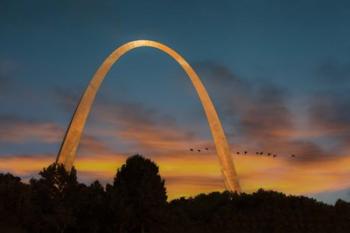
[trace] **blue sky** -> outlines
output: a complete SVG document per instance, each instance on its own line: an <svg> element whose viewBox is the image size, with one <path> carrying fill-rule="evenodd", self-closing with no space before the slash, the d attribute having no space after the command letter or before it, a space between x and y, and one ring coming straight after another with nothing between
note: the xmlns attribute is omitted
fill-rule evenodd
<svg viewBox="0 0 350 233"><path fill-rule="evenodd" d="M349 157L350 112L350 5L348 1L299 0L295 1L176 1L172 0L128 1L97 1L93 0L57 1L19 1L0 0L0 107L0 157L51 155L57 153L61 138L79 97L97 68L108 54L125 42L138 39L151 39L165 43L183 55L194 67L201 77L216 105L233 148L255 150L274 150L283 156L290 167L342 159ZM152 154L180 153L194 143L205 141L210 145L210 134L199 102L188 79L176 63L160 52L147 48L142 48L128 54L113 67L100 91L86 130L87 135L110 149L110 152L126 154L136 151ZM165 129L177 131L179 136L169 140L185 141L182 148L166 148L162 151L144 145L140 138L117 136L104 132L108 129L128 131L132 125L148 132L141 123L154 126L155 134L163 135ZM325 200L333 200L339 197L350 199L347 189L350 183L339 179L340 186L321 189L315 188L315 192L333 192ZM288 155L294 153L299 154L295 162ZM100 114L108 109L111 114ZM134 113L134 121L128 122Z"/></svg>

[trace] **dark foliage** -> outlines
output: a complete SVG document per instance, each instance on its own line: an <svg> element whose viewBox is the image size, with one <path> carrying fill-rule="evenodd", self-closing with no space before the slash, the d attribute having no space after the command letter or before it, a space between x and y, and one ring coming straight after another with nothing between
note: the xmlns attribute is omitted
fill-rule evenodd
<svg viewBox="0 0 350 233"><path fill-rule="evenodd" d="M20 226L24 224L24 216L26 216L26 213L30 207L28 198L29 190L29 186L21 182L21 179L10 174L0 174L0 232L21 232Z"/></svg>
<svg viewBox="0 0 350 233"><path fill-rule="evenodd" d="M115 213L116 219L119 219L119 232L163 232L162 227L165 223L161 221L163 212L165 212L166 202L167 198L164 183L159 174L159 167L150 160L137 155L135 155L127 159L126 163L118 170L114 181L113 186L110 190L111 202Z"/></svg>
<svg viewBox="0 0 350 233"><path fill-rule="evenodd" d="M178 222L177 229L173 232L218 232L222 233L229 232L240 232L244 233L255 232L289 232L293 233L308 232L349 232L350 228L350 204L339 200L335 206L327 205L306 197L298 196L287 196L281 193L270 191L259 190L258 192L251 194L243 194L239 195L227 192L221 193L212 193L207 195L201 194L194 198L175 200L170 203L170 211L173 218L171 222Z"/></svg>
<svg viewBox="0 0 350 233"><path fill-rule="evenodd" d="M104 188L97 180L88 186L77 182L77 174L75 168L69 174L62 165L53 164L39 173L39 178L31 180L29 184L22 183L21 179L10 174L0 174L0 232L8 233L15 232L41 233L45 232L60 233L120 233L155 233L159 232L170 233L224 233L228 232L245 233L255 232L260 233L286 232L297 233L321 233L325 232L336 233L350 232L350 203L338 199L334 207L303 196L287 196L281 193L261 190L252 194L239 194L229 192L204 194L200 194L193 198L183 198L167 202L166 190L157 165L151 161L137 155L127 159L126 163L117 172L112 186L108 184Z"/></svg>

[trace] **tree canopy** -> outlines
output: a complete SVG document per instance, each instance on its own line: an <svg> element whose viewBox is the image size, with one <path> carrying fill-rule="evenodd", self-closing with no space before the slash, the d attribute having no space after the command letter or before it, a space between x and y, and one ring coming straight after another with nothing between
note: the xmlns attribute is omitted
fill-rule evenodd
<svg viewBox="0 0 350 233"><path fill-rule="evenodd" d="M288 196L279 192L259 190L251 194L239 194L227 192L215 192L207 194L202 194L189 198L181 198L168 202L165 184L159 173L159 168L154 162L139 155L135 155L127 159L125 164L117 171L113 183L102 185L98 180L88 185L79 182L77 178L77 171L73 168L71 172L67 172L62 165L53 164L39 172L38 178L31 179L29 183L22 182L20 178L10 174L0 174L0 232L9 233L13 232L46 233L136 233L158 232L171 233L222 233L235 232L239 233L262 232L321 233L325 232L340 233L350 232L350 203L339 199L334 205L328 205L303 196Z"/></svg>

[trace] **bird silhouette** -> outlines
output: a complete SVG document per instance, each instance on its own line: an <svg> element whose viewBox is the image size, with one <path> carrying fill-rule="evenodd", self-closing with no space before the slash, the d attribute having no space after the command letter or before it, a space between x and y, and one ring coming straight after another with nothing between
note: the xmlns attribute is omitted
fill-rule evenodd
<svg viewBox="0 0 350 233"><path fill-rule="evenodd" d="M193 151L193 148L190 148L190 151Z"/></svg>
<svg viewBox="0 0 350 233"><path fill-rule="evenodd" d="M196 151L201 152L201 150L199 149Z"/></svg>
<svg viewBox="0 0 350 233"><path fill-rule="evenodd" d="M205 150L208 150L208 148L205 148Z"/></svg>

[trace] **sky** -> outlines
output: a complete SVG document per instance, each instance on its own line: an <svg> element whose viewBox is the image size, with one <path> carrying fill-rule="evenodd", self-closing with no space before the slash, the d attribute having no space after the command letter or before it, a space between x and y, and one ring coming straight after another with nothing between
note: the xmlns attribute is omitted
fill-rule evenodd
<svg viewBox="0 0 350 233"><path fill-rule="evenodd" d="M43 0L0 0L0 172L10 172L20 176L25 180L36 177L39 170L54 162L68 124L81 95L97 68L114 49L131 40L146 39L159 41L176 50L193 66L205 85L216 107L229 141L243 191L250 193L260 188L276 190L290 194L306 195L328 203L333 203L339 198L350 201L350 1L300 0L291 1L263 0L231 1L181 0L118 1L76 0L47 1ZM99 92L88 121L79 149L75 165L82 182L88 183L98 179L105 183L111 182L117 170L128 156L139 153L155 161L160 166L160 173L165 179L169 198L194 195L201 192L222 191L224 187L214 146L202 107L190 81L176 62L161 52L151 48L140 48L125 55L110 71ZM259 151L276 154L275 158L257 155ZM190 152L190 148L201 149L201 152ZM247 155L236 155L247 150Z"/></svg>

